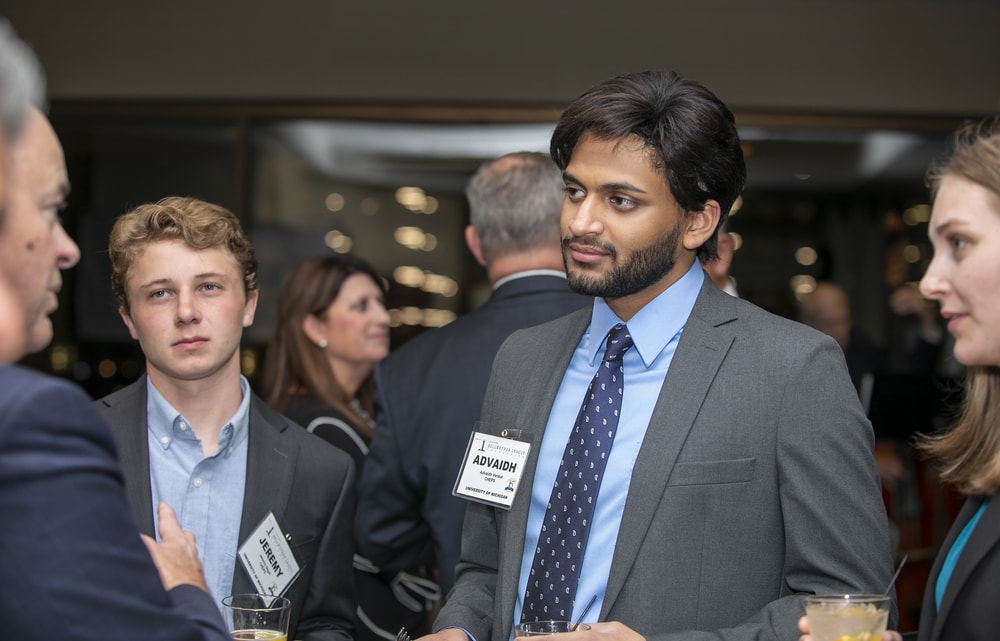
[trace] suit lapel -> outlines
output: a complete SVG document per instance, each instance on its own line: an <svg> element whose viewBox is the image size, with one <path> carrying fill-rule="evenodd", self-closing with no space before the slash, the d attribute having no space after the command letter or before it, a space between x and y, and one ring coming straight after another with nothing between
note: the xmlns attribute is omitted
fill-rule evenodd
<svg viewBox="0 0 1000 641"><path fill-rule="evenodd" d="M980 562L998 543L998 533L1000 533L1000 497L994 495L966 543L953 570L942 599L941 606L934 621L931 639L939 639L943 627L957 596L975 568ZM978 500L967 500L959 514L952 529L943 545L930 575L930 580L936 582L944 558L959 534L982 503ZM933 608L934 585L929 583L928 590L932 599L930 604Z"/></svg>
<svg viewBox="0 0 1000 641"><path fill-rule="evenodd" d="M147 380L144 374L139 380L125 388L111 399L100 401L105 405L109 424L114 434L119 452L119 459L125 474L125 490L131 512L141 532L154 537L154 523L150 474L147 414Z"/></svg>
<svg viewBox="0 0 1000 641"><path fill-rule="evenodd" d="M520 485L523 490L518 492L510 510L505 513L497 509L498 517L505 526L497 529L501 533L499 563L506 569L500 572L497 586L498 602L511 605L502 609L503 619L495 631L510 631L513 627L513 610L516 599L524 544L524 533L530 505L531 493L539 446L555 398L573 353L590 321L592 310L588 307L552 324L548 334L541 336L531 355L532 360L522 369L527 375L516 383L524 392L517 407L515 425L531 434L532 445ZM506 632L496 632L506 640Z"/></svg>
<svg viewBox="0 0 1000 641"><path fill-rule="evenodd" d="M298 447L283 435L289 425L289 421L266 406L261 399L253 395L250 402L246 480L239 537L240 546L269 513L273 513L286 537L295 535L286 521L286 509L290 496L298 452ZM233 584L233 593L257 591L243 569L241 563L237 562Z"/></svg>
<svg viewBox="0 0 1000 641"><path fill-rule="evenodd" d="M925 589L921 613L921 625L918 631L918 640L923 641L937 638L940 632L939 625L943 618L939 616L935 596L935 585L943 565L947 552L953 545L964 524L968 522L977 507L977 502L966 499L961 509L940 547L932 566Z"/></svg>
<svg viewBox="0 0 1000 641"><path fill-rule="evenodd" d="M634 467L613 558L600 620L604 620L616 600L635 561L666 487L676 460L691 429L711 384L734 339L733 331L722 330L719 326L736 319L733 299L721 292L706 278L673 357L653 412Z"/></svg>

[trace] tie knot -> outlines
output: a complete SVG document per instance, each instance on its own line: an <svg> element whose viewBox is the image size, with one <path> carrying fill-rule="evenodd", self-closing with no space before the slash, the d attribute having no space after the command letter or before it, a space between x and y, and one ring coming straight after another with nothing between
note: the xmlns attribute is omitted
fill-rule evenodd
<svg viewBox="0 0 1000 641"><path fill-rule="evenodd" d="M623 355L633 344L632 338L628 332L627 326L623 324L616 324L609 333L606 348L604 359L606 361L617 361L622 359Z"/></svg>

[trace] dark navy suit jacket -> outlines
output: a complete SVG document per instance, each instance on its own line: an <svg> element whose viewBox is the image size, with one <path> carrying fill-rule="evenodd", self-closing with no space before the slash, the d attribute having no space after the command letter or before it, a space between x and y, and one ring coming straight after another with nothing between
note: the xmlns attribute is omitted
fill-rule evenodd
<svg viewBox="0 0 1000 641"><path fill-rule="evenodd" d="M452 490L470 434L478 420L494 357L503 341L515 330L543 323L591 304L594 299L571 292L565 278L553 275L535 275L512 279L498 287L484 305L445 326L412 339L380 363L376 370L376 428L359 486L359 506L355 532L359 551L385 570L393 573L425 565L439 568L443 593L450 589L461 546L461 530L467 501L452 496Z"/></svg>
<svg viewBox="0 0 1000 641"><path fill-rule="evenodd" d="M935 605L935 585L945 558L959 534L982 503L982 497L971 497L964 504L942 546L931 570L923 601L917 638L921 641L943 641L953 639L968 641L994 640L1000 633L1000 572L1000 493L994 495L965 545L951 576L943 596L940 612Z"/></svg>
<svg viewBox="0 0 1000 641"><path fill-rule="evenodd" d="M70 383L16 366L0 366L0 586L0 616L5 634L17 639L101 639L105 641L218 641L230 639L216 605L207 593L189 584L165 592L129 511L111 433L83 391Z"/></svg>

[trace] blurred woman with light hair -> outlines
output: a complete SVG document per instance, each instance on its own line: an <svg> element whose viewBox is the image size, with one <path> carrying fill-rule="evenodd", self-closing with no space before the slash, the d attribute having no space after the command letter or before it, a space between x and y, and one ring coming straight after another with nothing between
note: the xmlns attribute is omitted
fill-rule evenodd
<svg viewBox="0 0 1000 641"><path fill-rule="evenodd" d="M919 446L938 461L942 481L956 488L966 499L932 566L921 609L917 641L971 640L996 640L1000 626L1000 472L1000 268L1000 118L964 127L956 134L954 151L929 173L933 202L929 233L935 254L919 286L923 296L939 303L942 317L955 340L954 355L967 368L964 399L955 425L946 433L922 437ZM882 639L893 641L901 639L899 632L886 632ZM808 620L801 620L800 631L808 631Z"/></svg>

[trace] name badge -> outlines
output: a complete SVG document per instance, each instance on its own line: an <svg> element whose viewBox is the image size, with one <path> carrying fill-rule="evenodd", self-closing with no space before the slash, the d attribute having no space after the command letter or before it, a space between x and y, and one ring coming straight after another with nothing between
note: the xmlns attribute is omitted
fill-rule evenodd
<svg viewBox="0 0 1000 641"><path fill-rule="evenodd" d="M470 437L468 448L453 491L452 495L506 509L511 507L524 469L531 443L473 431Z"/></svg>
<svg viewBox="0 0 1000 641"><path fill-rule="evenodd" d="M244 569L256 587L257 593L275 596L281 596L298 575L300 568L273 514L269 513L237 551Z"/></svg>

